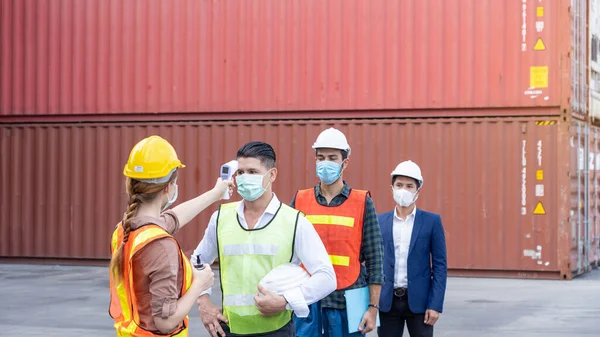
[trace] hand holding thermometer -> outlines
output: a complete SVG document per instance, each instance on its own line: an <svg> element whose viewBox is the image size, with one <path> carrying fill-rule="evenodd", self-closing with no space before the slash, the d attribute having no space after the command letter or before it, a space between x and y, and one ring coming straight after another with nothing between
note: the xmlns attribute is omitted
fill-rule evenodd
<svg viewBox="0 0 600 337"><path fill-rule="evenodd" d="M231 179L237 170L238 168L238 163L236 159L222 165L220 171L220 176L222 180L227 180ZM225 191L222 197L223 200L229 200L230 198L229 191Z"/></svg>

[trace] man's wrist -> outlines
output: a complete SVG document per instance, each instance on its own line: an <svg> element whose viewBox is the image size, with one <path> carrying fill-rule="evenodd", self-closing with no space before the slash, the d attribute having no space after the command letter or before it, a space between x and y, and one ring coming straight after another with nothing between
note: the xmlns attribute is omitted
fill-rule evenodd
<svg viewBox="0 0 600 337"><path fill-rule="evenodd" d="M287 300L284 295L281 295L281 297L283 297L285 303L284 306L284 311L289 311L293 310L293 309L290 304Z"/></svg>
<svg viewBox="0 0 600 337"><path fill-rule="evenodd" d="M368 310L375 311L379 311L379 307L380 308L378 304L374 304L372 303L368 305Z"/></svg>
<svg viewBox="0 0 600 337"><path fill-rule="evenodd" d="M280 295L279 295L281 302L282 305L280 306L284 307L284 309L288 307L289 303L285 297L286 296Z"/></svg>
<svg viewBox="0 0 600 337"><path fill-rule="evenodd" d="M200 305L201 305L208 303L206 302L211 303L209 294L201 294L197 299L197 304Z"/></svg>

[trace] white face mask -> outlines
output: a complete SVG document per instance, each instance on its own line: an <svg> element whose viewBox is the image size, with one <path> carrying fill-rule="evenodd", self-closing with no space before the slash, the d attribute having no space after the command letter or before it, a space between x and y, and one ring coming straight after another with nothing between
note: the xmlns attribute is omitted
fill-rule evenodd
<svg viewBox="0 0 600 337"><path fill-rule="evenodd" d="M405 189L394 189L393 193L393 197L396 203L401 206L404 207L408 207L414 203L417 200L416 193L413 193Z"/></svg>
<svg viewBox="0 0 600 337"><path fill-rule="evenodd" d="M268 170L264 175L256 174L245 174L236 176L236 180L238 193L244 199L248 201L254 201L261 197L264 193L268 187L271 182L269 181L266 188L263 185L263 178L272 170Z"/></svg>
<svg viewBox="0 0 600 337"><path fill-rule="evenodd" d="M178 196L178 185L175 183L172 185L175 190L173 197L168 199L167 203L165 205L162 209L161 211L164 211L169 207L177 200Z"/></svg>

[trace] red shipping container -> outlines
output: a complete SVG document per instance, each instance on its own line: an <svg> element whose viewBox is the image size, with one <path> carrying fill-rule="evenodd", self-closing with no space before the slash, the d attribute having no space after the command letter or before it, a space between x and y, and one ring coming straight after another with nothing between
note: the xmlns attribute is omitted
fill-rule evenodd
<svg viewBox="0 0 600 337"><path fill-rule="evenodd" d="M307 118L326 111L328 118L341 117L471 116L483 112L489 116L528 114L541 115L544 110L493 109L487 110L468 110L472 108L562 107L553 113L572 111L581 118L586 114L587 91L586 1L548 1L448 0L444 1L330 0L201 1L193 0L102 0L2 0L0 4L0 84L0 121L70 121L153 120Z"/></svg>
<svg viewBox="0 0 600 337"><path fill-rule="evenodd" d="M370 189L379 213L391 210L394 204L390 192L390 173L401 160L412 159L421 166L426 181L417 207L441 214L446 231L449 267L454 275L509 276L539 278L570 278L587 270L598 258L598 224L593 233L587 235L578 215L586 195L583 177L585 172L585 124L570 124L554 118L543 120L531 118L495 118L286 121L194 122L189 123L13 125L0 125L0 187L0 256L11 257L86 259L108 259L110 234L125 210L123 166L133 144L145 136L159 134L172 142L187 167L180 172L180 201L188 199L213 187L221 164L232 159L240 146L251 140L263 140L273 145L277 153L279 174L273 188L283 202L289 202L297 189L313 186L316 182L313 143L320 131L330 126L339 127L347 136L353 151L345 178L353 187ZM191 253L202 237L214 205L177 235L186 253ZM596 198L592 196L594 215L599 211ZM600 151L595 137L595 151Z"/></svg>

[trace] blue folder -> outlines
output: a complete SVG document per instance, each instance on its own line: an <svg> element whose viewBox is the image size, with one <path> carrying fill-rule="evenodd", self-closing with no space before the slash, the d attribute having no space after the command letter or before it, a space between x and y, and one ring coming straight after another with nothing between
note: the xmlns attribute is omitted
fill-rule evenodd
<svg viewBox="0 0 600 337"><path fill-rule="evenodd" d="M348 321L348 329L349 333L358 332L358 327L361 322L365 312L368 310L370 301L370 294L368 286L349 290L346 290L344 295L346 299L346 306ZM376 327L380 326L379 313L377 313Z"/></svg>

